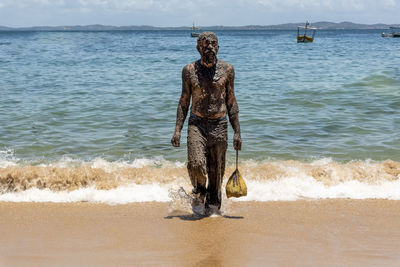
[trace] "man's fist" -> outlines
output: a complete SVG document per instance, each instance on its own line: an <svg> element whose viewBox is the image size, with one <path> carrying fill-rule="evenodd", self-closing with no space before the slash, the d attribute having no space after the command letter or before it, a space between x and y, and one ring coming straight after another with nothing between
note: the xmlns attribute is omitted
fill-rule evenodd
<svg viewBox="0 0 400 267"><path fill-rule="evenodd" d="M240 133L235 133L234 135L233 142L233 146L235 150L241 150L242 142L241 138Z"/></svg>
<svg viewBox="0 0 400 267"><path fill-rule="evenodd" d="M171 140L171 144L175 147L179 147L180 145L180 139L181 135L180 132L175 132Z"/></svg>

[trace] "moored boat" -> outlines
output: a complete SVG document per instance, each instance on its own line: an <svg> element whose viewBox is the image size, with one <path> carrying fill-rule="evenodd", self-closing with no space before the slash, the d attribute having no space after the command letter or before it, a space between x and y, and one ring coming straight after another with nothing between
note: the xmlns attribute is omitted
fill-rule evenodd
<svg viewBox="0 0 400 267"><path fill-rule="evenodd" d="M197 30L201 29L197 27L196 28L194 23L193 21L193 26L191 28L191 37L197 37L201 34L195 30Z"/></svg>
<svg viewBox="0 0 400 267"><path fill-rule="evenodd" d="M388 33L382 32L381 37L393 37L391 33Z"/></svg>
<svg viewBox="0 0 400 267"><path fill-rule="evenodd" d="M382 32L381 36L383 37L387 37L400 38L400 27L390 27L391 31L391 33L388 33Z"/></svg>
<svg viewBox="0 0 400 267"><path fill-rule="evenodd" d="M306 26L298 26L297 29L297 43L310 43L314 41L314 38L317 28L311 27L309 27L310 23L308 20L305 25ZM311 36L307 35L307 30L312 31L312 32ZM301 34L301 29L304 32L302 33Z"/></svg>

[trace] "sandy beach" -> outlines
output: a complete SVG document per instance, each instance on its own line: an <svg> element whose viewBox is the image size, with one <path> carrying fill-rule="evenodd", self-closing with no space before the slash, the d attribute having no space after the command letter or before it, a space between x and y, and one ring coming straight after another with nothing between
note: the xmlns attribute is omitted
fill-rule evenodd
<svg viewBox="0 0 400 267"><path fill-rule="evenodd" d="M87 265L106 266L114 265L125 266L131 265L194 266L263 266L267 264L288 266L297 265L319 265L354 266L377 265L396 266L400 260L400 201L380 200L303 200L291 202L255 202L233 203L222 217L199 218L182 211L168 212L168 203L140 203L124 205L114 205L83 203L0 203L0 266L55 266Z"/></svg>

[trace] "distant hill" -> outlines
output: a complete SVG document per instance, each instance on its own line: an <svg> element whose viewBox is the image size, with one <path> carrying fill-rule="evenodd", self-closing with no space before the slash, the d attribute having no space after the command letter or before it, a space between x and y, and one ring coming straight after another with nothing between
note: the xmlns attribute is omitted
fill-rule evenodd
<svg viewBox="0 0 400 267"><path fill-rule="evenodd" d="M338 23L330 22L315 22L317 23L312 23L311 27L315 27L319 29L387 29L390 27L399 27L400 24L358 24L350 22L342 22ZM297 26L301 25L304 26L305 23L290 23L274 25L269 25L265 26L261 25L251 25L234 27L226 26L219 26L203 27L207 29L220 30L231 30L229 29L236 30L267 30L271 29L284 30L290 30L297 29Z"/></svg>
<svg viewBox="0 0 400 267"><path fill-rule="evenodd" d="M0 31L4 31L12 29L11 28L3 26L0 26Z"/></svg>
<svg viewBox="0 0 400 267"><path fill-rule="evenodd" d="M190 30L190 27L159 27L146 25L134 26L111 26L97 24L93 25L89 25L83 26L79 25L71 26L45 26L23 27L12 27L0 26L0 31L133 31L144 30L148 31L167 30ZM320 29L383 29L387 29L390 27L400 27L400 24L360 24L349 22L342 22L338 23L330 22L316 22L311 25ZM235 26L209 26L199 27L203 30L274 30L272 29L281 30L290 30L297 29L297 25L304 25L304 22L300 23L290 23L274 25L257 25Z"/></svg>

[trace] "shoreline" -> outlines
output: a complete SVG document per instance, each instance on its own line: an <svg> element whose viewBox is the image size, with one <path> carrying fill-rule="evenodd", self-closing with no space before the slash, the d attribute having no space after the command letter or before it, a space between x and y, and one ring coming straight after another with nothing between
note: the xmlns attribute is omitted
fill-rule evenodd
<svg viewBox="0 0 400 267"><path fill-rule="evenodd" d="M151 202L119 205L84 203L18 203L0 202L0 238L2 245L0 249L0 265L12 266L89 265L108 266L112 264L125 265L202 266L237 266L274 264L285 265L362 265L396 265L400 260L398 249L400 245L400 201L390 200L362 200L337 199L333 200L310 200L263 202L232 202L223 216L202 218L196 217L185 211L168 212L168 203Z"/></svg>

